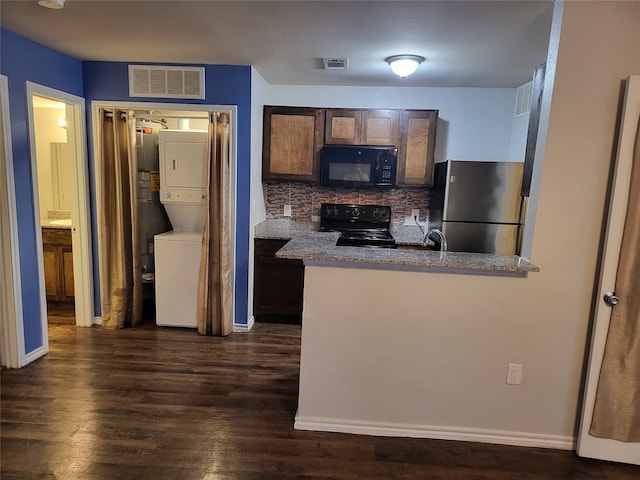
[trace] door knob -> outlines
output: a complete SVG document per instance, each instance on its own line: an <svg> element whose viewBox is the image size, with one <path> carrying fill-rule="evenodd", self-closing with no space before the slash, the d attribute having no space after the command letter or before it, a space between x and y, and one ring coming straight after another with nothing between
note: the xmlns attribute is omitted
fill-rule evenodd
<svg viewBox="0 0 640 480"><path fill-rule="evenodd" d="M615 292L607 292L604 296L604 301L607 306L612 307L618 304L619 303L619 299L615 294Z"/></svg>

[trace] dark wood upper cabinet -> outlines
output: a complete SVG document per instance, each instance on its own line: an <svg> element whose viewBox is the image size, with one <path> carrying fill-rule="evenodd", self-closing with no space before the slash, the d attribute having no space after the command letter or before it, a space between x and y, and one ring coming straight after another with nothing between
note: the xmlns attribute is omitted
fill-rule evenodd
<svg viewBox="0 0 640 480"><path fill-rule="evenodd" d="M438 115L438 110L402 110L400 116L400 140L398 152L398 175L397 182L398 186L413 187L422 187L431 186L433 182L434 154L436 127Z"/></svg>
<svg viewBox="0 0 640 480"><path fill-rule="evenodd" d="M328 109L325 115L325 127L324 144L356 145L360 144L360 140L362 128L362 110L332 109Z"/></svg>
<svg viewBox="0 0 640 480"><path fill-rule="evenodd" d="M397 186L402 187L427 187L432 185L436 126L438 115L438 110L349 109L328 109L304 107L264 106L263 156L263 181L283 181L320 182L320 152L323 145L395 145L398 149L398 169Z"/></svg>
<svg viewBox="0 0 640 480"><path fill-rule="evenodd" d="M399 131L399 110L365 110L362 114L362 145L398 145Z"/></svg>
<svg viewBox="0 0 640 480"><path fill-rule="evenodd" d="M275 180L319 182L319 160L320 152L323 142L324 113L323 109L300 107L286 107L264 106L263 138L263 181Z"/></svg>
<svg viewBox="0 0 640 480"><path fill-rule="evenodd" d="M363 110L341 109L330 109L326 110L324 144L359 145L397 145L398 139L399 112L395 110Z"/></svg>

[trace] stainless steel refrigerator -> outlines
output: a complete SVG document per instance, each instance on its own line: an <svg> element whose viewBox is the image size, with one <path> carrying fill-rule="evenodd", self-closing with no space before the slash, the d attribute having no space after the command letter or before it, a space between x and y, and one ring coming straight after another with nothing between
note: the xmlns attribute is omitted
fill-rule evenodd
<svg viewBox="0 0 640 480"><path fill-rule="evenodd" d="M519 254L524 200L521 196L524 163L520 162L485 162L449 160L435 165L434 184L430 195L429 228L440 228L446 236L448 251L486 253L509 255Z"/></svg>

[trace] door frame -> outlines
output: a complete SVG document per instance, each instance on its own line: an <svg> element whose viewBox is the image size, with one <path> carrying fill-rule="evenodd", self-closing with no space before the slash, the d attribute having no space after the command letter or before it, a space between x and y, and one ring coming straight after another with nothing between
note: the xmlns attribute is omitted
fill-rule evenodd
<svg viewBox="0 0 640 480"><path fill-rule="evenodd" d="M589 435L600 371L604 353L612 309L603 300L605 293L614 290L626 215L636 135L640 124L640 74L627 78L624 109L623 109L608 217L603 254L601 260L601 274L595 301L595 314L590 351L577 446L578 456L629 463L640 464L640 443L629 443L595 437Z"/></svg>
<svg viewBox="0 0 640 480"><path fill-rule="evenodd" d="M0 329L1 333L0 354L0 364L7 368L19 368L26 365L24 340L22 299L19 260L19 242L18 237L15 186L10 121L8 78L0 74L0 143L2 163L0 167L0 256L2 263L0 270L1 279L0 286Z"/></svg>
<svg viewBox="0 0 640 480"><path fill-rule="evenodd" d="M75 314L77 326L90 327L93 323L93 281L91 241L89 188L85 121L86 117L85 102L83 98L55 89L31 82L26 82L29 137L32 177L32 184L34 208L34 226L38 248L37 255L39 282L40 306L44 354L48 349L48 329L41 226L39 201L33 97L35 95L67 104L66 112L72 112L73 116L72 121L67 120L67 125L75 127L68 134L73 142L76 180L76 190L73 196L72 223L72 236Z"/></svg>
<svg viewBox="0 0 640 480"><path fill-rule="evenodd" d="M213 112L227 113L232 130L230 135L229 196L229 206L231 223L230 230L232 249L232 256L231 263L233 267L232 295L234 306L236 298L235 277L237 256L236 247L236 223L237 161L237 105L188 104L149 102L109 101L91 101L91 110L93 141L94 175L95 208L96 216L101 210L101 194L100 190L101 180L99 164L101 157L102 134L100 126L100 109L140 110L169 112L173 111L177 113L194 112L208 113ZM100 226L98 221L97 229L98 257L102 249L100 245ZM233 324L235 328L236 311L233 307ZM101 316L95 319L95 324L102 324ZM99 292L102 294L102 287Z"/></svg>

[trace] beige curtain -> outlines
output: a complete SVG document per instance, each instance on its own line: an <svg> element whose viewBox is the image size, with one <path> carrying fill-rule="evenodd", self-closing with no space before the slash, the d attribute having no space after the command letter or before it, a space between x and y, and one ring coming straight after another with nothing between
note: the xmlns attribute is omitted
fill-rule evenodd
<svg viewBox="0 0 640 480"><path fill-rule="evenodd" d="M625 442L640 442L640 128L636 140L628 204L615 287L620 303L613 307L597 391L590 434L594 436L613 439Z"/></svg>
<svg viewBox="0 0 640 480"><path fill-rule="evenodd" d="M228 336L233 330L233 305L232 268L231 221L229 203L230 148L229 117L226 113L211 113L209 128L210 159L208 173L208 206L203 235L199 290L198 327L199 334Z"/></svg>
<svg viewBox="0 0 640 480"><path fill-rule="evenodd" d="M100 174L100 197L98 217L99 227L101 308L103 328L122 328L126 326L134 326L140 323L142 311L142 291L139 246L135 229L137 212L137 165L135 151L135 123L132 112L115 109L109 110L103 109L101 113L102 123L102 157L99 164Z"/></svg>

